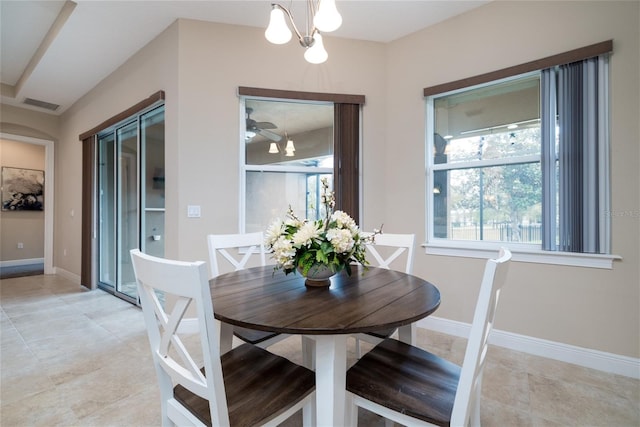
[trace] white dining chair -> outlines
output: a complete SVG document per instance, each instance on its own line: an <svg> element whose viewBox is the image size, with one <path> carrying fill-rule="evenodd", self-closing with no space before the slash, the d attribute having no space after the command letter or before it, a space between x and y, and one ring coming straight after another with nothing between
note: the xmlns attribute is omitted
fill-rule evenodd
<svg viewBox="0 0 640 427"><path fill-rule="evenodd" d="M130 252L156 373L160 388L162 425L225 426L248 426L259 425L276 426L301 409L307 415L303 419L308 420L315 394L315 375L312 371L246 342L224 354L220 354L220 322L215 320L205 262L183 262L163 259L144 254L137 249ZM186 346L177 332L183 317L190 307L195 307L197 321L188 324L197 326L203 368L199 365L190 349L195 344L190 340ZM158 293L170 296L172 309L168 310Z"/></svg>
<svg viewBox="0 0 640 427"><path fill-rule="evenodd" d="M211 234L207 235L209 255L209 261L211 277L215 277L222 273L219 265L223 262L233 271L244 269L249 265L254 266L266 266L266 258L263 232L253 232L251 233L229 234ZM289 335L256 330L235 326L233 328L234 335L243 341L266 348L288 337Z"/></svg>
<svg viewBox="0 0 640 427"><path fill-rule="evenodd" d="M401 234L383 233L375 236L374 243L366 244L367 258L371 265L380 268L401 270L408 274L412 274L413 269L414 255L415 234ZM374 344L378 344L384 339L390 337L398 328L392 328L363 334L358 334L354 335L355 341L356 358L361 358L361 348L360 341L365 341ZM416 335L415 324L410 324L410 343L415 345L415 339Z"/></svg>
<svg viewBox="0 0 640 427"><path fill-rule="evenodd" d="M510 250L502 248L497 259L488 260L485 267L463 363L461 367L422 349L393 339L386 339L366 354L347 371L347 416L351 425L357 425L357 408L360 407L378 414L387 419L405 425L434 426L480 426L480 402L483 370L486 360L488 338L492 328L501 290L505 283L511 256Z"/></svg>

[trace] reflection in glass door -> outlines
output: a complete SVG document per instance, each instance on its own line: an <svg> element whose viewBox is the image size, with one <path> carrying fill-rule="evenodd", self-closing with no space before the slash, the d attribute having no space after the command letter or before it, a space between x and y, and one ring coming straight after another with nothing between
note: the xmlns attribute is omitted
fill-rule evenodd
<svg viewBox="0 0 640 427"><path fill-rule="evenodd" d="M142 167L140 184L142 209L141 216L141 225L142 237L140 243L140 250L156 257L164 257L164 229L165 207L165 182L164 165L165 161L164 138L164 109L158 109L142 116L141 121L141 139L145 143L141 145Z"/></svg>
<svg viewBox="0 0 640 427"><path fill-rule="evenodd" d="M138 248L145 252L158 256L164 256L164 106L131 118L131 120L100 135L98 139L98 175L99 195L98 206L99 228L99 286L132 303L138 303L135 280L129 253L131 249Z"/></svg>
<svg viewBox="0 0 640 427"><path fill-rule="evenodd" d="M134 122L121 128L116 131L116 144L118 153L117 157L119 161L117 178L118 182L117 201L116 211L117 215L117 225L118 249L117 253L118 277L116 285L116 293L121 293L132 299L137 299L134 273L130 258L129 249L139 248L138 238L139 234L138 227L139 212L138 207L138 123Z"/></svg>

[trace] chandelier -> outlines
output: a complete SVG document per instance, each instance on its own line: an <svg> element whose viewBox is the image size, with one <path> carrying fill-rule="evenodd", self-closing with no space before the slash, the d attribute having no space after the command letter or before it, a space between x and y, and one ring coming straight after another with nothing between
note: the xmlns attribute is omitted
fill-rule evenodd
<svg viewBox="0 0 640 427"><path fill-rule="evenodd" d="M293 157L296 150L294 144L293 140L292 140L285 131L285 137L287 141L285 148L284 147L286 157ZM280 153L280 149L276 142L271 142L269 148L268 153L275 154Z"/></svg>
<svg viewBox="0 0 640 427"><path fill-rule="evenodd" d="M324 62L328 59L328 54L324 47L321 32L332 32L339 28L342 22L342 18L337 9L335 4L335 0L307 0L306 13L306 30L304 35L299 31L294 22L293 15L288 9L281 5L276 3L272 3L272 7L269 24L265 32L265 36L268 41L275 44L286 44L292 37L292 33L286 21L285 16L286 16L301 45L305 48L304 58L309 62L315 64L319 64Z"/></svg>

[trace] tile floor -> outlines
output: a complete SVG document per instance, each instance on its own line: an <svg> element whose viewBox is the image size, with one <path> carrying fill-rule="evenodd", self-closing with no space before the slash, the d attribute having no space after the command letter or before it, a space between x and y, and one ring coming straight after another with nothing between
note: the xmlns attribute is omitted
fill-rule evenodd
<svg viewBox="0 0 640 427"><path fill-rule="evenodd" d="M159 398L142 316L139 309L100 290L88 291L63 278L51 274L0 280L1 349L0 424L4 427L23 426L159 426ZM482 422L485 427L496 426L640 426L640 381L499 348L491 347L485 373L482 408ZM465 340L419 329L419 344L458 363L462 362ZM271 350L299 362L299 340L293 337L274 345ZM359 426L382 426L385 422L376 416L360 411ZM302 418L294 417L283 424L288 427L300 426ZM353 345L349 356L353 360Z"/></svg>

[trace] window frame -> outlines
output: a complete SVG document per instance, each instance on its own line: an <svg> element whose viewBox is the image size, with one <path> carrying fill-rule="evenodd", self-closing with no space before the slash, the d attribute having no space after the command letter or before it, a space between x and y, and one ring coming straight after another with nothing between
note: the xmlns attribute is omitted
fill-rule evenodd
<svg viewBox="0 0 640 427"><path fill-rule="evenodd" d="M494 256L496 251L502 246L510 246L515 261L607 269L613 268L613 261L621 259L617 254L599 254L551 251L542 250L542 245L514 242L482 241L477 240L469 241L434 238L434 205L433 201L434 171L459 169L463 167L439 165L434 164L433 154L435 121L434 98L469 90L491 84L498 83L538 72L545 68L565 63L578 61L612 51L612 39L604 42L523 64L465 79L430 87L424 89L426 134L425 139L425 166L426 176L425 219L426 241L422 244L426 254L488 259ZM474 163L474 167L482 167L513 163L521 163L525 156L517 158L517 162L511 162L507 159L483 160ZM542 154L533 156L539 163L542 159ZM606 232L611 236L611 227Z"/></svg>
<svg viewBox="0 0 640 427"><path fill-rule="evenodd" d="M243 132L240 132L239 156L240 162L240 191L241 196L239 201L240 205L239 210L239 229L242 234L246 232L246 213L247 206L246 202L247 176L247 172L273 172L277 173L322 174L329 174L334 175L334 168L313 166L293 166L283 165L261 164L257 165L247 164L246 153L246 143ZM255 96L241 95L239 104L240 112L240 123L244 124L246 117L246 99L255 99L263 101L285 102L293 102L319 104L327 104L328 102L297 100L293 100L278 98L259 97Z"/></svg>
<svg viewBox="0 0 640 427"><path fill-rule="evenodd" d="M247 177L248 172L296 173L308 175L311 174L317 175L326 174L330 174L335 177L334 167L304 166L297 166L262 164L257 165L247 164L246 159L246 143L244 135L241 131L239 148L240 170L240 188L241 196L239 201L240 205L239 210L239 229L241 233L246 233L246 211L247 207L246 203ZM276 98L272 98L241 95L240 100L240 123L242 124L246 121L246 99L257 99L263 101L311 103L312 104L327 104L330 102L324 101L311 101ZM283 211L282 215L286 214Z"/></svg>
<svg viewBox="0 0 640 427"><path fill-rule="evenodd" d="M365 102L365 95L289 91L240 86L238 90L240 123L245 123L245 99L251 99L282 102L293 102L322 104L331 103L334 109L334 150L333 154L334 162L332 167L306 167L263 165L246 165L246 158L244 133L240 132L239 141L239 174L240 189L239 206L239 232L246 232L246 175L248 171L317 174L332 174L336 202L336 209L344 210L354 218L360 218L361 193L361 167L362 159L360 155L362 140L362 106ZM354 164L348 160L355 160Z"/></svg>
<svg viewBox="0 0 640 427"><path fill-rule="evenodd" d="M432 201L427 200L427 220L426 227L427 237L426 246L431 247L456 247L467 248L467 243L472 242L478 243L479 248L487 246L493 251L505 245L509 245L510 249L515 250L535 251L539 245L531 243L513 242L502 242L479 240L457 240L434 237L434 206L432 194L435 183L434 175L435 171L450 171L464 169L479 169L517 164L526 164L535 163L542 164L542 153L535 155L525 155L517 157L507 157L449 163L435 164L432 150L428 148L425 154L428 198ZM458 89L438 94L434 94L426 97L426 119L427 129L435 129L435 113L434 100L455 94L506 82L530 77L539 73L535 71ZM426 137L426 147L434 147L434 132L428 131Z"/></svg>

